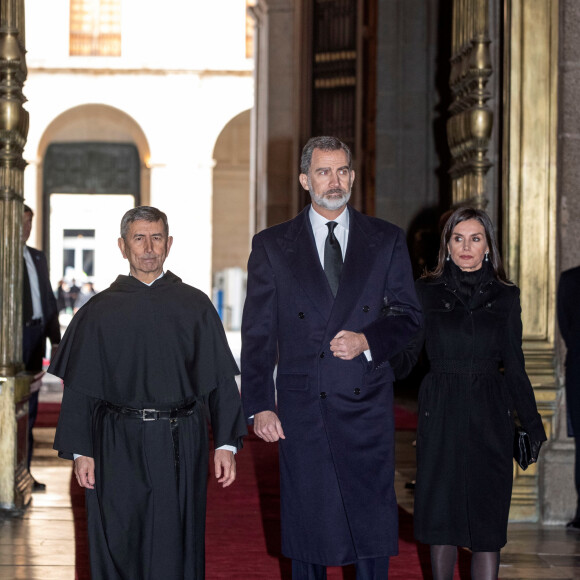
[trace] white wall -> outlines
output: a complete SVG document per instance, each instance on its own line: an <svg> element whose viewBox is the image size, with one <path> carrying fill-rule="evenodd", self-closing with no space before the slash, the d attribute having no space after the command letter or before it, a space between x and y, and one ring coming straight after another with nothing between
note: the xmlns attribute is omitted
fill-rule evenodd
<svg viewBox="0 0 580 580"><path fill-rule="evenodd" d="M42 210L40 169L44 150L41 146L52 122L67 110L86 104L103 104L119 109L134 120L144 134L150 149L150 159L144 160L151 169L150 203L167 212L174 244L166 266L187 281L210 294L211 287L211 216L213 149L220 131L238 113L253 106L252 61L245 59L245 0L221 0L213 2L166 0L159 14L159 3L148 0L123 0L122 57L68 57L69 0L26 0L28 79L24 88L30 119L30 128L24 156L30 164L25 173L25 202L36 210L38 228ZM35 229L30 244L40 247L39 229ZM119 224L120 216L109 216Z"/></svg>

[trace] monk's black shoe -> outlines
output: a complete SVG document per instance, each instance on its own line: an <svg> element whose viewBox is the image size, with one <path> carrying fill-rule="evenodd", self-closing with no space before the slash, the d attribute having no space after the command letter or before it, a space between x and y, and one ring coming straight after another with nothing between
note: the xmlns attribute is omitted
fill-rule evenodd
<svg viewBox="0 0 580 580"><path fill-rule="evenodd" d="M566 528L571 530L580 531L580 518L576 518L566 524Z"/></svg>

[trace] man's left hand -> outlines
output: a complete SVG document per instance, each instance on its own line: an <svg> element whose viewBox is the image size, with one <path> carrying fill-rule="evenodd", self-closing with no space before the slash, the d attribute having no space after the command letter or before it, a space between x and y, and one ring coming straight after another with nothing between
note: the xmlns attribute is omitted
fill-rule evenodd
<svg viewBox="0 0 580 580"><path fill-rule="evenodd" d="M333 353L334 356L343 360L351 360L370 348L364 334L344 330L339 331L330 343L330 349Z"/></svg>
<svg viewBox="0 0 580 580"><path fill-rule="evenodd" d="M236 478L236 462L233 452L225 449L219 449L215 451L214 460L215 474L218 481L224 488L232 484Z"/></svg>

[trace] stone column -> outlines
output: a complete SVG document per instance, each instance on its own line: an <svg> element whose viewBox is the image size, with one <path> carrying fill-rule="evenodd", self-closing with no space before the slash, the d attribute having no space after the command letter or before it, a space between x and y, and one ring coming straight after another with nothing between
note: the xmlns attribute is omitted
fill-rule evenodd
<svg viewBox="0 0 580 580"><path fill-rule="evenodd" d="M562 271L580 265L580 197L577 192L580 181L580 103L578 99L578 88L580 81L580 38L577 33L580 22L580 4L575 0L559 0L559 26L558 97L559 116L558 123L557 230L558 252L556 264L558 278ZM556 354L559 404L556 410L554 437L542 451L544 463L541 476L542 521L549 524L561 524L574 518L577 498L574 483L574 449L575 439L567 436L567 423L564 386L565 382L564 371L565 347L558 332L556 338Z"/></svg>
<svg viewBox="0 0 580 580"><path fill-rule="evenodd" d="M528 374L532 383L548 437L552 440L555 432L558 391L554 369L555 341L555 304L557 231L556 224L557 190L557 130L558 108L557 90L558 72L558 0L510 0L506 5L504 64L505 75L504 79L503 186L503 253L508 276L520 287L523 329L523 346ZM510 516L511 520L536 520L541 516L539 506L547 501L538 494L537 475L550 476L549 453L544 448L538 465L531 466L526 472L516 469Z"/></svg>
<svg viewBox="0 0 580 580"><path fill-rule="evenodd" d="M296 208L298 166L295 143L297 131L296 122L296 98L297 87L294 64L295 60L295 22L294 3L290 0L259 0L251 11L256 23L255 50L255 106L252 132L253 148L256 157L252 160L251 183L254 201L254 231L259 231L269 226L287 220L295 214Z"/></svg>
<svg viewBox="0 0 580 580"><path fill-rule="evenodd" d="M24 25L24 0L8 0L0 4L0 245L0 494L0 508L17 509L22 507L29 501L31 480L26 469L26 452L28 409L27 398L29 386L26 376L17 376L22 367L22 310L21 299L23 266L21 236L23 205L23 172L26 164L22 155L28 131L28 112L22 107L25 100L22 89L26 76Z"/></svg>

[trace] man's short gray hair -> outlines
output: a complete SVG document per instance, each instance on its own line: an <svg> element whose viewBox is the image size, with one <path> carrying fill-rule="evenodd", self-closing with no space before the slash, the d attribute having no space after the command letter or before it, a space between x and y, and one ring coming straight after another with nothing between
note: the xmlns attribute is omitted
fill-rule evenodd
<svg viewBox="0 0 580 580"><path fill-rule="evenodd" d="M350 171L352 168L352 156L350 148L338 138L330 136L311 137L304 147L302 153L300 165L300 170L302 174L308 175L310 168L314 149L319 149L326 152L342 150L346 153L348 167Z"/></svg>
<svg viewBox="0 0 580 580"><path fill-rule="evenodd" d="M138 221L156 222L161 220L164 226L165 236L168 237L169 233L167 217L165 213L154 207L148 206L138 206L126 212L121 221L120 231L121 237L125 240L131 223Z"/></svg>

